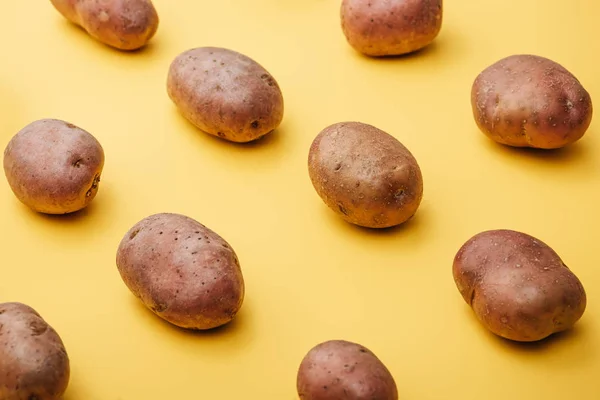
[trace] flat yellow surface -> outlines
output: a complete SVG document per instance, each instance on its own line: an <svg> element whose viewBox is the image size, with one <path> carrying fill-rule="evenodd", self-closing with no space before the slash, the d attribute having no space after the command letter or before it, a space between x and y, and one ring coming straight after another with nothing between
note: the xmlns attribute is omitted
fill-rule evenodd
<svg viewBox="0 0 600 400"><path fill-rule="evenodd" d="M67 23L46 0L15 0L2 3L0 83L0 144L3 148L13 134L30 122L45 117L65 119L95 134L106 151L106 164L98 196L88 210L72 217L48 217L32 213L16 200L4 179L0 180L1 252L0 301L22 301L37 309L63 338L72 362L72 379L65 400L295 399L296 370L303 356L315 343L330 339L353 340L374 350L396 377L401 400L600 399L600 234L600 122L596 117L583 141L563 151L545 153L511 150L494 144L478 132L470 111L470 83L485 66L514 53L534 53L559 61L580 79L600 108L600 2L589 0L447 0L442 32L435 44L416 56L376 61L358 55L346 43L339 25L339 0L154 0L162 21L157 36L145 51L129 54L109 49ZM114 260L120 238L135 222L155 212L186 213L224 236L238 252L246 280L247 298L237 320L223 330L195 335L173 327L148 312L122 284ZM493 227L525 231L550 244L581 279L589 295L587 312L573 331L539 344L519 346L497 338L483 330L459 295L451 275L452 258L470 236ZM414 220L402 228L378 232L351 227L326 208L311 186L306 165L310 142L326 125L347 120L368 122L394 135L412 151L422 167L425 185L424 201ZM249 55L267 68L281 84L287 110L281 128L260 143L244 146L227 143L199 132L180 116L166 94L166 75L171 60L183 50L206 45L227 47Z"/></svg>

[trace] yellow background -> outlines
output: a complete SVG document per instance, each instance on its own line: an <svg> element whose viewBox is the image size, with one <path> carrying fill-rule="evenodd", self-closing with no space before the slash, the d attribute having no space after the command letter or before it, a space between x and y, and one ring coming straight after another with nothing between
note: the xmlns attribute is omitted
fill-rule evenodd
<svg viewBox="0 0 600 400"><path fill-rule="evenodd" d="M559 61L580 79L600 108L600 2L589 0L446 0L443 30L433 46L411 57L381 60L362 58L347 45L339 25L339 0L153 0L162 20L156 37L145 51L125 54L100 44L66 22L45 0L11 0L2 3L0 83L0 146L27 123L46 117L65 119L95 134L107 152L100 192L90 208L72 217L49 217L32 213L17 201L3 178L0 183L1 250L0 301L20 301L35 307L63 338L71 359L72 379L65 400L296 399L295 374L302 357L314 344L331 338L357 341L372 349L394 374L402 400L600 399L600 261L598 225L600 218L600 123L596 117L583 141L562 151L544 153L506 149L489 141L477 130L470 109L471 81L485 66L514 53L534 53ZM180 212L199 220L226 238L239 254L246 281L247 297L240 315L230 326L210 333L188 333L168 325L145 309L124 287L114 263L120 237L137 221L155 212ZM507 227L533 234L553 247L583 282L588 294L588 311L573 331L538 344L519 345L496 338L482 329L458 293L451 275L452 258L464 241L481 230ZM351 227L328 210L313 190L307 174L307 154L311 141L324 126L347 119L370 123L394 135L412 151L422 167L425 187L424 200L414 220L403 227L380 232ZM280 129L261 142L248 146L229 144L197 131L180 116L166 94L166 75L171 60L183 50L206 45L227 47L251 56L269 70L279 82L285 97L286 115Z"/></svg>

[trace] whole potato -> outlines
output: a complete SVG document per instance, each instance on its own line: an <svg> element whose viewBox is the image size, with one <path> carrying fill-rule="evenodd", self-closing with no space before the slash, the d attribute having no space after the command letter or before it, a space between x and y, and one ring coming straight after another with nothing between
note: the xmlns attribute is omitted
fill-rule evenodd
<svg viewBox="0 0 600 400"><path fill-rule="evenodd" d="M53 328L46 323L38 313L29 306L19 303L2 303L0 307L0 400L59 400L67 389L70 377L70 362L62 340Z"/></svg>
<svg viewBox="0 0 600 400"><path fill-rule="evenodd" d="M183 328L199 330L206 330L223 325L231 321L242 306L245 290L244 282L238 259L232 247L217 234L198 222L184 215L169 213L162 213L149 216L136 224L126 233L119 246L116 261L121 277L131 292L158 316L173 324Z"/></svg>
<svg viewBox="0 0 600 400"><path fill-rule="evenodd" d="M559 64L549 59L533 55L513 55L500 60L484 69L477 77L472 85L471 100L473 114L478 127L487 136L498 143L515 147L527 147L543 149L553 149L560 148L575 142L583 137L591 122L593 109L590 96L576 77Z"/></svg>
<svg viewBox="0 0 600 400"><path fill-rule="evenodd" d="M169 69L167 84L168 95L186 119L201 130L209 134L234 142L249 142L262 137L277 128L283 119L284 105L282 93L276 80L258 63L246 56L228 49L212 47L202 47L186 51L175 58Z"/></svg>
<svg viewBox="0 0 600 400"><path fill-rule="evenodd" d="M397 386L391 373L378 357L368 349L358 344L342 340L332 340L320 344L311 349L302 361L297 374L297 390L301 400L398 400Z"/></svg>
<svg viewBox="0 0 600 400"><path fill-rule="evenodd" d="M343 32L349 44L356 50L368 56L387 56L407 54L421 49L433 42L440 32L443 18L442 0L343 0L341 7L341 23Z"/></svg>
<svg viewBox="0 0 600 400"><path fill-rule="evenodd" d="M568 268L554 250L540 240L526 234L509 230L492 230L477 234L465 243L458 252L453 262L453 274L455 282L463 298L472 308L475 314L484 326L496 335L515 341L529 342L541 340L555 333L569 329L581 318L586 307L586 294L580 281Z"/></svg>
<svg viewBox="0 0 600 400"><path fill-rule="evenodd" d="M6 177L13 192L20 201L35 211L50 214L65 214L83 209L95 198L104 164L104 152L102 146L90 133L67 122L54 119L42 119L27 125L10 140L5 150L3 164Z"/></svg>
<svg viewBox="0 0 600 400"><path fill-rule="evenodd" d="M408 220L416 213L423 195L423 179L419 165L409 150L392 136L373 126L358 122L343 122L328 126L316 136L310 148L308 164L310 178L315 189L324 202L347 222L368 228L385 228L401 224Z"/></svg>
<svg viewBox="0 0 600 400"><path fill-rule="evenodd" d="M55 8L68 20L84 29L89 35L105 44L121 50L136 50L146 45L149 40L155 35L159 24L159 18L151 0L50 0Z"/></svg>

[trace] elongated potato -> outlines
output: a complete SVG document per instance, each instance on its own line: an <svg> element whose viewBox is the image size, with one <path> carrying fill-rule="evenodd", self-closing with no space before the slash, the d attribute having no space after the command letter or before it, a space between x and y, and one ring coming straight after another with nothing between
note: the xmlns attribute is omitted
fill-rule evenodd
<svg viewBox="0 0 600 400"><path fill-rule="evenodd" d="M167 88L169 96L185 118L198 128L207 133L234 142L249 142L260 138L277 128L283 119L284 105L283 97L278 84L268 71L249 57L228 49L209 47L203 47L189 50L179 55L171 64L168 75Z"/></svg>
<svg viewBox="0 0 600 400"><path fill-rule="evenodd" d="M315 189L325 204L346 221L360 226L372 228L386 228L404 223L416 213L423 195L423 179L419 165L409 150L391 135L373 126L358 122L344 122L331 125L319 133L311 145L308 163L309 175Z"/></svg>
<svg viewBox="0 0 600 400"><path fill-rule="evenodd" d="M387 56L407 54L421 49L431 44L438 35L441 29L443 16L443 5L442 0L343 0L341 8L341 23L343 32L349 44L356 50L368 56Z"/></svg>
<svg viewBox="0 0 600 400"><path fill-rule="evenodd" d="M34 310L29 306L19 303L2 303L0 307L0 400L59 400L67 389L70 377L70 362L62 340L53 328Z"/></svg>
<svg viewBox="0 0 600 400"><path fill-rule="evenodd" d="M516 147L527 147L543 149L554 149L564 147L581 139L590 125L593 112L592 102L589 94L575 76L558 63L540 56L522 54L507 57L498 61L486 68L478 75L473 84L471 94L472 111L478 127L489 138L501 144Z"/></svg>
<svg viewBox="0 0 600 400"><path fill-rule="evenodd" d="M297 378L297 390L301 400L398 400L398 393L396 383L390 372L380 359L367 348L356 343L342 340L332 340L320 344L312 348L303 359L299 368Z"/></svg>
<svg viewBox="0 0 600 400"><path fill-rule="evenodd" d="M524 233L508 230L492 230L477 234L465 243L457 253L453 266L453 277L463 298L472 308L475 314L484 326L495 334L510 340L528 342L541 340L555 333L570 329L582 316L586 307L586 293L579 279L563 262L556 252L540 240Z"/></svg>
<svg viewBox="0 0 600 400"><path fill-rule="evenodd" d="M21 202L37 212L52 214L63 214L75 212L87 207L96 196L104 163L104 151L99 142L88 132L68 122L52 119L42 119L27 125L10 140L5 150L3 164L6 177L14 194Z"/></svg>
<svg viewBox="0 0 600 400"><path fill-rule="evenodd" d="M133 226L122 239L117 252L117 266L123 280L132 293L158 316L173 324L183 328L199 330L211 329L229 323L241 308L245 292L244 282L238 259L232 247L220 236L195 220L180 214L162 213L149 216Z"/></svg>
<svg viewBox="0 0 600 400"><path fill-rule="evenodd" d="M56 9L66 18L73 23L83 28L92 37L108 45L121 50L135 50L145 46L156 33L159 25L159 18L151 0L50 0Z"/></svg>

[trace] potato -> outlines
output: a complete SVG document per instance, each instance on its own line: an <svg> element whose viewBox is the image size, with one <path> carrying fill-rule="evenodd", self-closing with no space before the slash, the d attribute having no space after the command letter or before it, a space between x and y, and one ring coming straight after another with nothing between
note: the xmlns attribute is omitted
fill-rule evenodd
<svg viewBox="0 0 600 400"><path fill-rule="evenodd" d="M312 348L303 359L299 368L297 376L297 390L301 400L398 400L397 386L390 372L378 357L368 349L358 344L342 340L332 340L320 344Z"/></svg>
<svg viewBox="0 0 600 400"><path fill-rule="evenodd" d="M71 213L85 208L96 196L104 163L104 152L102 146L90 133L67 122L54 119L42 119L27 125L10 140L4 152L4 171L9 184L16 197L23 203L35 211L48 214L62 214Z"/></svg>
<svg viewBox="0 0 600 400"><path fill-rule="evenodd" d="M506 57L487 67L477 76L472 86L471 97L472 111L478 127L486 136L501 144L514 147L526 147L542 149L554 149L564 147L577 141L583 137L591 122L593 110L590 96L576 77L559 64L546 58L526 54Z"/></svg>
<svg viewBox="0 0 600 400"><path fill-rule="evenodd" d="M343 32L349 44L356 50L368 56L389 56L407 54L421 49L433 42L440 32L443 18L442 0L343 0L341 8L341 24Z"/></svg>
<svg viewBox="0 0 600 400"><path fill-rule="evenodd" d="M586 307L586 294L580 281L568 268L554 250L540 240L526 234L509 230L491 230L477 234L465 243L458 252L453 262L453 277L463 298L472 308L476 316L485 327L495 334L514 341L529 342L541 340L555 333L570 329L582 316Z"/></svg>
<svg viewBox="0 0 600 400"><path fill-rule="evenodd" d="M423 180L420 168L410 151L392 136L373 126L358 122L343 122L328 126L316 136L310 148L308 166L310 179L318 194L327 205L347 222L368 228L386 228L404 223L416 213L423 195Z"/></svg>
<svg viewBox="0 0 600 400"><path fill-rule="evenodd" d="M238 258L231 246L220 236L195 220L183 215L171 213L153 214L135 224L122 239L117 252L117 266L123 280L132 293L157 315L167 321L182 328L198 330L212 329L230 322L241 308L245 292L244 282Z"/></svg>
<svg viewBox="0 0 600 400"><path fill-rule="evenodd" d="M0 400L56 400L61 399L68 386L70 375L70 362L62 340L53 328L32 308L24 304L12 302L0 304Z"/></svg>
<svg viewBox="0 0 600 400"><path fill-rule="evenodd" d="M283 120L284 104L282 93L276 80L258 63L246 56L228 49L212 47L202 47L185 51L174 59L169 70L167 84L168 95L186 119L202 131L229 141L241 143L253 141L262 137L277 128Z"/></svg>
<svg viewBox="0 0 600 400"><path fill-rule="evenodd" d="M55 8L68 20L84 29L89 35L105 44L121 50L136 50L145 46L156 33L159 25L159 18L151 0L50 0Z"/></svg>

